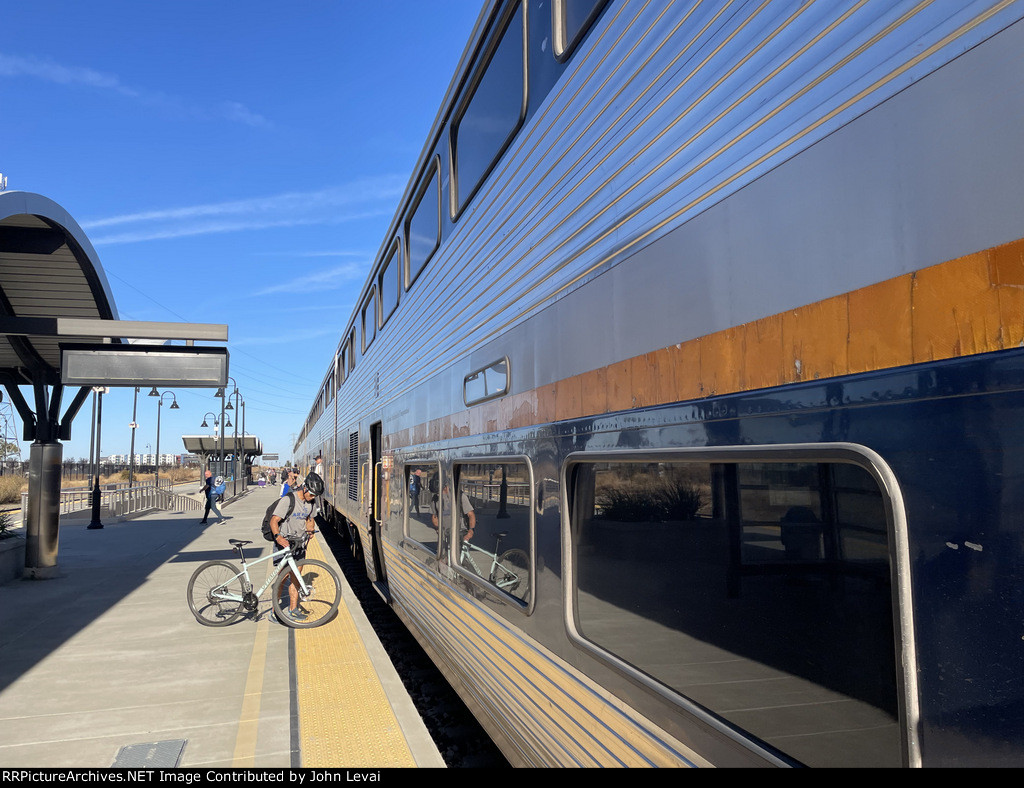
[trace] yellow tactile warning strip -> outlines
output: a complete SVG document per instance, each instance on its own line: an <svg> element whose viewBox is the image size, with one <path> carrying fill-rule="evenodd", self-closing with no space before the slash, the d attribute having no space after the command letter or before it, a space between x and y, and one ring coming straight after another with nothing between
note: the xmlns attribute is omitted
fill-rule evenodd
<svg viewBox="0 0 1024 788"><path fill-rule="evenodd" d="M778 314L681 343L429 421L385 436L388 449L576 418L890 368L1024 346L1024 238Z"/></svg>
<svg viewBox="0 0 1024 788"><path fill-rule="evenodd" d="M295 630L295 651L302 767L394 768L416 766L408 744L343 599L336 618L321 627ZM321 548L314 538L306 551L310 558L325 560Z"/></svg>

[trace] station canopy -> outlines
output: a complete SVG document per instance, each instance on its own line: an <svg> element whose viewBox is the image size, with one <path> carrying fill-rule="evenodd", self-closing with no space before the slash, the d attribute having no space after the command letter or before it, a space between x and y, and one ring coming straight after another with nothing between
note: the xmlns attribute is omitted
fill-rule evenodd
<svg viewBox="0 0 1024 788"><path fill-rule="evenodd" d="M195 340L227 341L227 327L220 325L119 321L110 288L95 251L79 226L59 205L41 195L17 191L4 191L0 193L0 377L6 386L109 386L178 385L213 388L227 383L227 348L193 347ZM169 340L184 339L189 347L167 345ZM154 341L151 345L128 343L126 339Z"/></svg>
<svg viewBox="0 0 1024 788"><path fill-rule="evenodd" d="M261 439L252 435L239 436L225 435L223 439L223 446L217 436L204 435L200 436L181 436L187 452L201 456L219 456L222 450L225 455L234 455L237 449L238 454L247 457L261 456L263 452Z"/></svg>

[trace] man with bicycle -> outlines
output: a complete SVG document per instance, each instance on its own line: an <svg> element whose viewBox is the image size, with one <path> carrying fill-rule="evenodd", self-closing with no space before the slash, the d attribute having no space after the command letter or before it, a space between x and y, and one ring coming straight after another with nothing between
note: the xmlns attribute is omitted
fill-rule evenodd
<svg viewBox="0 0 1024 788"><path fill-rule="evenodd" d="M293 546L297 563L304 555L304 549L299 549L309 538L315 530L315 518L320 510L319 497L324 491L324 483L321 477L311 472L305 479L302 485L286 494L280 499L271 516L269 524L276 546L282 548ZM289 593L289 615L296 620L303 620L306 616L298 606L298 589L295 581L290 581L288 585ZM275 567L283 559L282 555L273 560Z"/></svg>

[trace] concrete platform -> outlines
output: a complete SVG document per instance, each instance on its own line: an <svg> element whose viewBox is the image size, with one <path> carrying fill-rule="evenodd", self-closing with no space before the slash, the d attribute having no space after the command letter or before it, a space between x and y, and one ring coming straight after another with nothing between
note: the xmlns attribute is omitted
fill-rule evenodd
<svg viewBox="0 0 1024 788"><path fill-rule="evenodd" d="M227 539L253 539L246 559L253 560L270 548L259 533L261 517L278 490L252 487L244 497L221 508L228 521L204 526L193 513L156 513L91 531L83 525L61 525L56 579L14 580L0 588L0 767L109 767L134 757L149 758L148 767L341 767L370 769L403 766L444 766L417 713L342 576L343 600L338 616L320 629L292 630L277 622L265 598L255 616L218 629L201 626L186 606L186 584L197 566L209 559L236 560ZM326 547L323 559L335 563Z"/></svg>

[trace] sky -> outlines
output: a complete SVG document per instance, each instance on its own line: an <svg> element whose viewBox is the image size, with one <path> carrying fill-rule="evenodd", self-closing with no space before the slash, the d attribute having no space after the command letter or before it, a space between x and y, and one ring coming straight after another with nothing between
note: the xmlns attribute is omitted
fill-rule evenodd
<svg viewBox="0 0 1024 788"><path fill-rule="evenodd" d="M479 14L483 0L307 0L285 3L262 0L0 0L0 170L11 189L38 193L58 203L80 224L98 254L121 320L217 323L229 325L230 374L245 404L245 432L260 437L265 451L289 460L293 438L299 433ZM160 453L182 453L181 435L213 434L200 426L206 413L220 413L220 402L209 389L170 389L161 412ZM134 390L116 388L103 398L101 454L128 453ZM157 397L139 395L135 452L156 451ZM92 399L80 411L64 449L65 460L89 457Z"/></svg>

